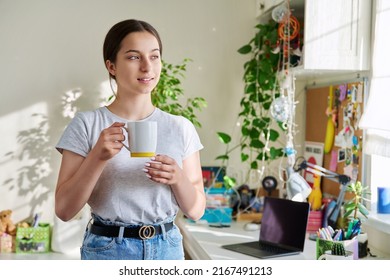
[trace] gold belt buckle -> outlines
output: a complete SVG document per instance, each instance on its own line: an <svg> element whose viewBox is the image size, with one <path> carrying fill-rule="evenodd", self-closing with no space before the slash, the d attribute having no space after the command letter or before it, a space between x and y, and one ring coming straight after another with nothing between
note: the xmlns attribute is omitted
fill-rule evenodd
<svg viewBox="0 0 390 280"><path fill-rule="evenodd" d="M143 225L139 230L139 237L144 240L147 239L149 239L155 236L155 228L153 226L149 225Z"/></svg>

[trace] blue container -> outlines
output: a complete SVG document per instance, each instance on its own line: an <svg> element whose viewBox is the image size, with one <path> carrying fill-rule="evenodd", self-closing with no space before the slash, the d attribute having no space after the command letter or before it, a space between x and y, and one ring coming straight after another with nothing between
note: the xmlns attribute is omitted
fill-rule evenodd
<svg viewBox="0 0 390 280"><path fill-rule="evenodd" d="M201 220L205 220L209 223L214 224L230 224L232 221L232 208L228 207L221 207L219 208L206 208L205 210L205 214L202 216Z"/></svg>
<svg viewBox="0 0 390 280"><path fill-rule="evenodd" d="M390 213L390 187L378 187L378 196L377 209L377 213L388 214Z"/></svg>

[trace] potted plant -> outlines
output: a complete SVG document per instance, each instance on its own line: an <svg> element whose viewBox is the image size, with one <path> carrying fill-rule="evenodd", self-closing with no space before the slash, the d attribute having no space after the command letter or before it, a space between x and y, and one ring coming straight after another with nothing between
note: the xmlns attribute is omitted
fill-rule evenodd
<svg viewBox="0 0 390 280"><path fill-rule="evenodd" d="M163 64L159 82L152 92L152 103L162 110L175 115L180 115L185 117L191 121L196 127L201 127L201 123L199 122L195 113L195 110L201 110L207 106L205 99L201 97L187 98L185 104L183 105L179 102L179 98L183 96L184 92L181 86L181 78L184 78L188 63L192 59L185 58L180 64L174 65L162 60L162 66Z"/></svg>
<svg viewBox="0 0 390 280"><path fill-rule="evenodd" d="M344 204L344 206L345 212L344 217L352 217L353 220L358 220L359 218L359 212L364 218L368 218L369 211L368 210L364 205L364 201L369 201L368 195L369 196L370 195L369 186L363 186L361 182L359 181L355 181L357 182L353 182L348 185L346 191L350 193L352 193L353 197L348 201Z"/></svg>
<svg viewBox="0 0 390 280"><path fill-rule="evenodd" d="M243 79L245 84L243 97L241 99L240 104L241 110L238 115L238 119L240 123L240 135L237 143L233 143L231 134L223 132L216 132L221 143L227 146L224 153L216 157L216 160L222 160L222 167L226 167L233 152L239 148L241 161L249 165L246 181L248 180L250 171L259 169L274 160L284 156L284 151L282 145L278 141L281 134L285 129L281 122L273 122L270 110L273 100L280 95L279 91L278 74L281 52L277 50L279 48L278 23L271 21L269 23L256 25L256 32L253 38L246 44L237 50L242 55L250 55L249 60L244 65L244 72ZM224 183L227 188L235 187L236 183L236 179L225 174Z"/></svg>
<svg viewBox="0 0 390 280"><path fill-rule="evenodd" d="M344 204L345 213L344 216L348 221L348 226L346 230L346 238L350 239L356 235L358 239L358 252L359 258L365 257L367 255L368 247L367 249L368 241L367 234L361 231L362 218L368 218L369 210L365 207L364 202L369 201L370 191L369 186L363 186L360 181L356 181L349 184L346 191L352 194L352 198Z"/></svg>

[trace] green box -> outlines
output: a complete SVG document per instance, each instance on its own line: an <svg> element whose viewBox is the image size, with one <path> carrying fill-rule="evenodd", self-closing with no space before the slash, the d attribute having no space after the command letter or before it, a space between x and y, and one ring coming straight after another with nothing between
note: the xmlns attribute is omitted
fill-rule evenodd
<svg viewBox="0 0 390 280"><path fill-rule="evenodd" d="M49 252L50 250L51 232L51 228L50 224L46 223L39 223L37 227L30 227L26 228L20 227L17 228L16 239L16 253L42 253Z"/></svg>

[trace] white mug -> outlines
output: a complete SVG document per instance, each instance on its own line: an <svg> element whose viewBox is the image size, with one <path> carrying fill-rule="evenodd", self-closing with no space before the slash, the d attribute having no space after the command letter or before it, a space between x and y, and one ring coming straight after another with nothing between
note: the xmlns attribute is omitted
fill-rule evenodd
<svg viewBox="0 0 390 280"><path fill-rule="evenodd" d="M127 121L127 127L124 127L128 134L128 146L124 144L124 147L129 150L131 157L151 157L156 154L157 140L157 122L153 121Z"/></svg>
<svg viewBox="0 0 390 280"><path fill-rule="evenodd" d="M344 255L333 255L331 254L331 250L328 250L317 259L322 260L353 260L353 253L350 251L345 251L346 254Z"/></svg>

